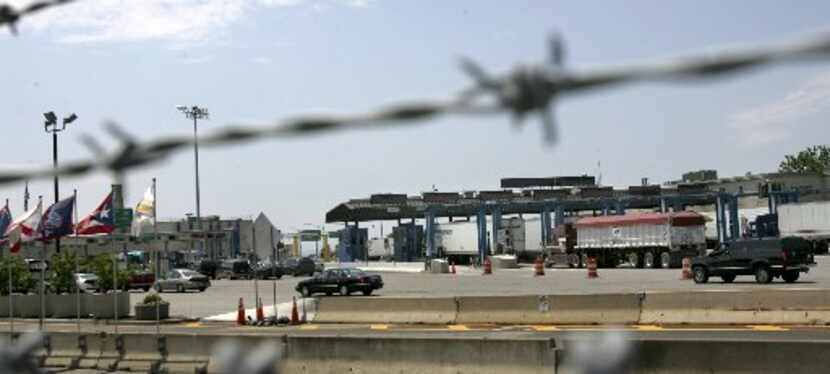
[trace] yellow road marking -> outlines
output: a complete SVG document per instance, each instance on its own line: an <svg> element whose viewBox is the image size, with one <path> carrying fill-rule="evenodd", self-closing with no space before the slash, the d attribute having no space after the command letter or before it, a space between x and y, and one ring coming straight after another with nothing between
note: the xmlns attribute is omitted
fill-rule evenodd
<svg viewBox="0 0 830 374"><path fill-rule="evenodd" d="M636 326L637 330L642 331L663 331L664 329L663 327L655 325L640 325Z"/></svg>
<svg viewBox="0 0 830 374"><path fill-rule="evenodd" d="M468 331L470 330L469 327L468 327L464 325L448 325L447 328L448 329L451 331Z"/></svg>
<svg viewBox="0 0 830 374"><path fill-rule="evenodd" d="M200 327L202 326L200 322L193 322L189 323L185 323L183 326L185 327L192 328Z"/></svg>
<svg viewBox="0 0 830 374"><path fill-rule="evenodd" d="M304 330L315 330L319 329L319 326L317 325L303 325L299 327L301 328L299 329Z"/></svg>
<svg viewBox="0 0 830 374"><path fill-rule="evenodd" d="M370 325L370 329L375 330L387 330L389 327L389 325L383 324L372 324L374 325Z"/></svg>
<svg viewBox="0 0 830 374"><path fill-rule="evenodd" d="M542 332L547 331L557 331L560 329L559 328L555 326L537 325L535 326L531 326L531 327L533 330Z"/></svg>
<svg viewBox="0 0 830 374"><path fill-rule="evenodd" d="M781 327L782 326L766 325L751 325L747 327L749 327L757 331L788 331L789 329Z"/></svg>

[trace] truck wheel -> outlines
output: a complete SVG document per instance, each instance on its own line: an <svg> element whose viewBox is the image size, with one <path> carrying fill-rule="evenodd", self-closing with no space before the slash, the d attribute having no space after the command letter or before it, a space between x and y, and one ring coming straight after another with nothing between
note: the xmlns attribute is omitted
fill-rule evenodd
<svg viewBox="0 0 830 374"><path fill-rule="evenodd" d="M644 258L644 267L647 268L654 268L655 266L655 261L654 254L650 251L649 251L645 253Z"/></svg>
<svg viewBox="0 0 830 374"><path fill-rule="evenodd" d="M639 254L633 252L628 254L628 262L630 266L635 268L640 267L640 258Z"/></svg>
<svg viewBox="0 0 830 374"><path fill-rule="evenodd" d="M340 287L339 291L340 295L344 296L348 296L350 293L347 286L345 285L344 285Z"/></svg>
<svg viewBox="0 0 830 374"><path fill-rule="evenodd" d="M583 253L580 257L580 262L579 267L582 268L586 267L588 262L588 257L587 253Z"/></svg>
<svg viewBox="0 0 830 374"><path fill-rule="evenodd" d="M708 278L709 276L707 271L704 267L700 266L698 266L693 268L693 279L695 283L699 284L703 284L708 282Z"/></svg>
<svg viewBox="0 0 830 374"><path fill-rule="evenodd" d="M770 283L772 281L772 277L769 270L766 266L762 265L756 267L755 272L755 278L757 283L762 284Z"/></svg>
<svg viewBox="0 0 830 374"><path fill-rule="evenodd" d="M735 274L729 274L725 275L722 275L721 277L724 283L731 283L735 280L736 276Z"/></svg>
<svg viewBox="0 0 830 374"><path fill-rule="evenodd" d="M663 251L660 255L660 264L662 268L667 269L671 267L671 255L667 252Z"/></svg>
<svg viewBox="0 0 830 374"><path fill-rule="evenodd" d="M786 271L782 276L783 280L788 283L793 283L799 279L800 273L797 271Z"/></svg>
<svg viewBox="0 0 830 374"><path fill-rule="evenodd" d="M304 297L309 297L312 295L311 291L308 286L303 286L301 289L301 295Z"/></svg>
<svg viewBox="0 0 830 374"><path fill-rule="evenodd" d="M580 265L580 259L578 255L573 253L568 255L568 264L570 268L578 268Z"/></svg>

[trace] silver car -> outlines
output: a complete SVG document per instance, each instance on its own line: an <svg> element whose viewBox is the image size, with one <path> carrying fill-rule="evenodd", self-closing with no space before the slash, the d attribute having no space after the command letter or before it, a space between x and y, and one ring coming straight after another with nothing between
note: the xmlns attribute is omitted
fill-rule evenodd
<svg viewBox="0 0 830 374"><path fill-rule="evenodd" d="M89 273L74 273L75 286L79 288L81 292L88 293L93 293L98 291L98 278L95 274Z"/></svg>
<svg viewBox="0 0 830 374"><path fill-rule="evenodd" d="M200 293L210 286L210 282L207 276L189 269L173 269L166 274L163 279L157 280L153 287L157 292L169 291L184 292L188 290L198 290Z"/></svg>

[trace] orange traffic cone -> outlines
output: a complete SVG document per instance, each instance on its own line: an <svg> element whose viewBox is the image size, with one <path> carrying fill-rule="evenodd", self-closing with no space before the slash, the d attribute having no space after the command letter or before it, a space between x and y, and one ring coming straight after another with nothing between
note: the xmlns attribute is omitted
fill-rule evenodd
<svg viewBox="0 0 830 374"><path fill-rule="evenodd" d="M256 319L259 323L260 322L264 321L265 317L264 316L264 312L261 298L259 298L257 303L256 314Z"/></svg>
<svg viewBox="0 0 830 374"><path fill-rule="evenodd" d="M486 258L485 259L483 266L483 271L482 275L488 275L492 274L492 264L489 258L490 257Z"/></svg>
<svg viewBox="0 0 830 374"><path fill-rule="evenodd" d="M293 302L291 314L291 324L295 325L299 323L299 318L297 306L296 297L293 297Z"/></svg>
<svg viewBox="0 0 830 374"><path fill-rule="evenodd" d="M592 279L593 278L598 278L597 265L596 259L592 257L588 258L587 268L588 272L587 277Z"/></svg>
<svg viewBox="0 0 830 374"><path fill-rule="evenodd" d="M237 325L246 325L246 319L244 306L243 302L243 298L239 297L238 308L237 317L236 321Z"/></svg>
<svg viewBox="0 0 830 374"><path fill-rule="evenodd" d="M545 275L543 262L541 256L538 256L534 264L534 276L543 276Z"/></svg>
<svg viewBox="0 0 830 374"><path fill-rule="evenodd" d="M456 274L456 268L454 262L455 261L451 262L450 270L451 274Z"/></svg>
<svg viewBox="0 0 830 374"><path fill-rule="evenodd" d="M691 266L691 259L688 257L684 257L682 260L682 268L681 279L683 280L687 280L692 279Z"/></svg>

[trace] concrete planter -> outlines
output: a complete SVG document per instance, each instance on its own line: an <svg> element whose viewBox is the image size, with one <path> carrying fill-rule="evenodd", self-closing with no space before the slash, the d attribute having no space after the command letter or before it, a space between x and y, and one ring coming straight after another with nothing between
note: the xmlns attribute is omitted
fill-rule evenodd
<svg viewBox="0 0 830 374"><path fill-rule="evenodd" d="M108 293L106 294L82 294L84 307L83 309L84 315L90 316L94 318L98 318L109 319L114 318L114 293ZM127 317L130 313L130 294L127 292L118 292L118 314L119 318Z"/></svg>
<svg viewBox="0 0 830 374"><path fill-rule="evenodd" d="M77 318L77 313L78 299L76 294L62 294L60 295L48 295L47 300L47 304L53 318ZM85 295L81 294L81 317L85 317L84 296Z"/></svg>
<svg viewBox="0 0 830 374"><path fill-rule="evenodd" d="M136 320L156 320L156 304L136 304L134 307ZM165 319L169 318L169 313L170 303L165 302L160 304L158 309L159 319Z"/></svg>
<svg viewBox="0 0 830 374"><path fill-rule="evenodd" d="M15 317L26 318L35 318L40 316L41 305L40 302L40 296L36 294L30 294L26 295L14 295L14 301L13 299ZM49 302L49 296L46 294L44 317L51 317L51 312Z"/></svg>

